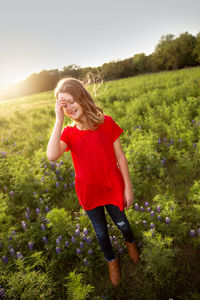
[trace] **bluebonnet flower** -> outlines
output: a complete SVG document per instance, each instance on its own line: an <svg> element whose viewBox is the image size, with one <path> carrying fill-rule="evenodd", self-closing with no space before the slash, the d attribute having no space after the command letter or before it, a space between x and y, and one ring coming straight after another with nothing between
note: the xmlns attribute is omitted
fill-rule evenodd
<svg viewBox="0 0 200 300"><path fill-rule="evenodd" d="M82 242L80 242L80 248L84 248L84 243Z"/></svg>
<svg viewBox="0 0 200 300"><path fill-rule="evenodd" d="M67 188L67 184L64 184L64 188L66 189Z"/></svg>
<svg viewBox="0 0 200 300"><path fill-rule="evenodd" d="M154 223L150 223L150 227L151 229L155 228L155 227Z"/></svg>
<svg viewBox="0 0 200 300"><path fill-rule="evenodd" d="M161 143L161 139L159 137L158 142L159 145Z"/></svg>
<svg viewBox="0 0 200 300"><path fill-rule="evenodd" d="M88 252L89 255L92 255L93 253L92 249L89 249Z"/></svg>
<svg viewBox="0 0 200 300"><path fill-rule="evenodd" d="M4 186L4 191L7 191L7 186Z"/></svg>
<svg viewBox="0 0 200 300"><path fill-rule="evenodd" d="M36 208L36 213L39 214L40 213L40 209L38 208Z"/></svg>
<svg viewBox="0 0 200 300"><path fill-rule="evenodd" d="M156 209L158 213L159 211L160 213L161 209L160 204L159 206L158 204Z"/></svg>
<svg viewBox="0 0 200 300"><path fill-rule="evenodd" d="M5 294L5 288L4 290L3 286L0 285L0 298L4 298Z"/></svg>
<svg viewBox="0 0 200 300"><path fill-rule="evenodd" d="M4 264L7 264L8 262L8 258L5 254L3 257L2 255L2 260Z"/></svg>
<svg viewBox="0 0 200 300"><path fill-rule="evenodd" d="M69 242L67 241L65 241L65 246L68 247L69 247Z"/></svg>
<svg viewBox="0 0 200 300"><path fill-rule="evenodd" d="M63 180L63 176L61 174L60 177L59 177L61 181Z"/></svg>
<svg viewBox="0 0 200 300"><path fill-rule="evenodd" d="M27 229L27 226L25 222L23 221L21 222L22 226L22 227L24 230Z"/></svg>
<svg viewBox="0 0 200 300"><path fill-rule="evenodd" d="M144 207L142 205L140 208L140 211L144 211Z"/></svg>
<svg viewBox="0 0 200 300"><path fill-rule="evenodd" d="M154 217L155 216L155 212L153 211L151 211L151 217Z"/></svg>
<svg viewBox="0 0 200 300"><path fill-rule="evenodd" d="M75 225L76 229L80 229L80 224L76 223L78 224Z"/></svg>
<svg viewBox="0 0 200 300"><path fill-rule="evenodd" d="M86 258L83 260L83 264L86 266L89 266L89 263L87 259Z"/></svg>
<svg viewBox="0 0 200 300"><path fill-rule="evenodd" d="M11 248L9 251L11 255L15 255L15 251L14 248Z"/></svg>
<svg viewBox="0 0 200 300"><path fill-rule="evenodd" d="M46 228L44 224L41 224L41 228L43 232Z"/></svg>
<svg viewBox="0 0 200 300"><path fill-rule="evenodd" d="M60 174L60 172L57 168L55 172L57 173L55 174Z"/></svg>
<svg viewBox="0 0 200 300"><path fill-rule="evenodd" d="M33 192L33 196L37 195L37 192Z"/></svg>
<svg viewBox="0 0 200 300"><path fill-rule="evenodd" d="M146 226L147 225L147 221L145 220L142 221L143 226Z"/></svg>
<svg viewBox="0 0 200 300"><path fill-rule="evenodd" d="M86 241L88 245L89 243L89 246L92 242L92 241L91 237L87 237Z"/></svg>
<svg viewBox="0 0 200 300"><path fill-rule="evenodd" d="M169 217L166 217L165 219L165 223L168 224L170 223L170 221Z"/></svg>
<svg viewBox="0 0 200 300"><path fill-rule="evenodd" d="M60 244L60 239L58 237L56 240L56 244Z"/></svg>
<svg viewBox="0 0 200 300"><path fill-rule="evenodd" d="M56 182L56 188L59 187L59 182Z"/></svg>
<svg viewBox="0 0 200 300"><path fill-rule="evenodd" d="M19 259L23 260L23 256L21 252L17 252L16 254L18 260Z"/></svg>
<svg viewBox="0 0 200 300"><path fill-rule="evenodd" d="M76 248L76 252L77 254L81 254L82 253L80 248Z"/></svg>
<svg viewBox="0 0 200 300"><path fill-rule="evenodd" d="M39 199L40 204L43 200L42 198L39 198Z"/></svg>
<svg viewBox="0 0 200 300"><path fill-rule="evenodd" d="M71 241L73 244L76 243L76 240L73 235L71 238Z"/></svg>
<svg viewBox="0 0 200 300"><path fill-rule="evenodd" d="M195 120L193 118L192 123L195 123Z"/></svg>
<svg viewBox="0 0 200 300"><path fill-rule="evenodd" d="M150 204L146 201L144 205L146 206L144 207L148 207L149 205Z"/></svg>
<svg viewBox="0 0 200 300"><path fill-rule="evenodd" d="M43 241L46 245L48 242L47 237L45 235L43 238Z"/></svg>
<svg viewBox="0 0 200 300"><path fill-rule="evenodd" d="M28 212L30 212L30 208L28 206L26 209L26 212L30 213Z"/></svg>
<svg viewBox="0 0 200 300"><path fill-rule="evenodd" d="M167 139L165 137L164 140L165 144L167 141Z"/></svg>
<svg viewBox="0 0 200 300"><path fill-rule="evenodd" d="M48 212L49 212L49 210L48 206L45 206L45 211Z"/></svg>
<svg viewBox="0 0 200 300"><path fill-rule="evenodd" d="M78 236L80 235L80 229L76 229L75 231L75 235Z"/></svg>
<svg viewBox="0 0 200 300"><path fill-rule="evenodd" d="M13 190L12 192L11 190L9 194L11 195L9 196L11 196L15 195L14 194Z"/></svg>
<svg viewBox="0 0 200 300"><path fill-rule="evenodd" d="M138 202L137 204L136 202L134 207L136 211L139 211L139 207Z"/></svg>
<svg viewBox="0 0 200 300"><path fill-rule="evenodd" d="M30 241L28 244L29 249L32 250L34 249L34 246L33 242Z"/></svg>
<svg viewBox="0 0 200 300"><path fill-rule="evenodd" d="M123 253L123 248L119 247L119 253Z"/></svg>
<svg viewBox="0 0 200 300"><path fill-rule="evenodd" d="M195 142L193 145L194 148L197 148L195 147L197 146Z"/></svg>
<svg viewBox="0 0 200 300"><path fill-rule="evenodd" d="M84 228L83 233L86 235L88 235L89 232L88 232L87 228Z"/></svg>
<svg viewBox="0 0 200 300"><path fill-rule="evenodd" d="M173 139L170 139L171 144L173 144Z"/></svg>
<svg viewBox="0 0 200 300"><path fill-rule="evenodd" d="M3 152L0 152L2 156L2 158L5 158L6 152L2 151Z"/></svg>
<svg viewBox="0 0 200 300"><path fill-rule="evenodd" d="M56 247L56 253L59 254L60 254L61 250L61 248L60 247Z"/></svg>
<svg viewBox="0 0 200 300"><path fill-rule="evenodd" d="M12 240L12 236L9 236L8 239L11 240Z"/></svg>
<svg viewBox="0 0 200 300"><path fill-rule="evenodd" d="M158 214L157 218L160 222L161 219L161 216L159 215Z"/></svg>
<svg viewBox="0 0 200 300"><path fill-rule="evenodd" d="M151 208L149 207L147 207L147 212L150 212L151 210Z"/></svg>
<svg viewBox="0 0 200 300"><path fill-rule="evenodd" d="M28 213L26 212L25 211L25 216L27 220L30 218Z"/></svg>
<svg viewBox="0 0 200 300"><path fill-rule="evenodd" d="M190 235L191 237L195 237L196 235L196 234L195 230L190 230Z"/></svg>

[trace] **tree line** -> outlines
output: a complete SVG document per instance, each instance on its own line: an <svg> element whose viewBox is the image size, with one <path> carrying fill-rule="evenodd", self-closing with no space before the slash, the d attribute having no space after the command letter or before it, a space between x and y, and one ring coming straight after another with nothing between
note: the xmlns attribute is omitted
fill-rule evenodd
<svg viewBox="0 0 200 300"><path fill-rule="evenodd" d="M155 72L167 70L175 70L187 67L192 67L200 65L200 32L195 36L187 32L185 32L176 37L171 34L163 35L155 48L154 52L148 56L143 53L136 54L132 57L122 60L112 61L108 63L104 63L102 66L96 67L88 67L82 68L75 64L64 66L62 70L55 69L53 70L43 70L38 73L34 73L24 80L14 85L0 89L0 99L6 99L19 97L42 92L54 89L60 78L67 77L73 77L81 80L85 83L93 83L101 80L106 81L114 80L138 75L138 74Z"/></svg>

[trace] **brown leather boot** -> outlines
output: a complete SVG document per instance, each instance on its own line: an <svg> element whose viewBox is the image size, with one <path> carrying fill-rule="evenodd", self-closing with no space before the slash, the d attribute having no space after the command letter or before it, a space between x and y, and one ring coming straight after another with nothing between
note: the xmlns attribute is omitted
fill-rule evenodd
<svg viewBox="0 0 200 300"><path fill-rule="evenodd" d="M108 261L107 260L108 267L109 277L111 282L113 286L118 286L120 282L120 271L119 260L117 257L115 260L110 262Z"/></svg>
<svg viewBox="0 0 200 300"><path fill-rule="evenodd" d="M135 243L126 242L125 240L125 244L127 249L128 254L131 259L135 264L139 262L139 254Z"/></svg>

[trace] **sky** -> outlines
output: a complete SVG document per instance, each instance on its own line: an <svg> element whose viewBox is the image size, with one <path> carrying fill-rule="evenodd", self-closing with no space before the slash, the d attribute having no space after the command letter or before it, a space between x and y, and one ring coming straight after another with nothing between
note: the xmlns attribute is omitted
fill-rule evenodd
<svg viewBox="0 0 200 300"><path fill-rule="evenodd" d="M17 82L26 78L33 73L38 73L43 70L57 69L62 70L64 66L76 64L82 67L96 67L110 61L128 58L142 52L148 55L153 52L162 35L173 34L177 37L186 31L195 36L200 32L200 0L100 0L0 0L0 86Z"/></svg>

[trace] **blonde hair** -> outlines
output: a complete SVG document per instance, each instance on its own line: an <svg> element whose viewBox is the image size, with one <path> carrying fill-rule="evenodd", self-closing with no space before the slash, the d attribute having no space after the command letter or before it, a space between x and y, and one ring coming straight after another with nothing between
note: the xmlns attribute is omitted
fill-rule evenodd
<svg viewBox="0 0 200 300"><path fill-rule="evenodd" d="M88 128L94 130L98 128L98 125L102 124L104 121L104 117L103 110L95 104L94 100L90 94L86 89L81 81L71 77L69 78L64 78L59 81L55 89L55 96L57 100L58 98L58 94L61 93L69 93L73 98L76 102L80 104L85 114L86 120L88 124L94 124L94 126L90 128Z"/></svg>

